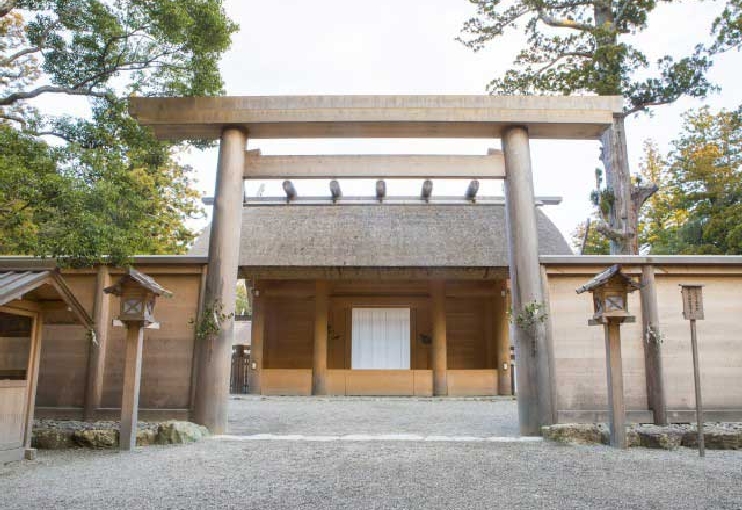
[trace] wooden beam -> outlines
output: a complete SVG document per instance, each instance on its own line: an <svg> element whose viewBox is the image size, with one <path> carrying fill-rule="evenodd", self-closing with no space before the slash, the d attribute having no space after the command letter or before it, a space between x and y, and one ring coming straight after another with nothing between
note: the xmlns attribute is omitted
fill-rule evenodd
<svg viewBox="0 0 742 510"><path fill-rule="evenodd" d="M332 180L330 183L330 188L332 200L335 201L342 197L342 192L340 186L340 185L337 180Z"/></svg>
<svg viewBox="0 0 742 510"><path fill-rule="evenodd" d="M375 187L376 197L378 200L382 200L385 198L386 194L386 185L385 181L380 179L376 181Z"/></svg>
<svg viewBox="0 0 742 510"><path fill-rule="evenodd" d="M234 326L233 314L235 305L242 219L244 156L246 137L242 130L230 127L224 129L220 145L215 192L215 203L210 233L209 256L205 295L205 309L219 309L227 317L221 321L219 331L203 341L202 349L210 354L200 357L194 404L194 420L198 423L204 425L214 434L224 434L228 427L229 384Z"/></svg>
<svg viewBox="0 0 742 510"><path fill-rule="evenodd" d="M505 174L504 156L500 150L492 150L486 155L282 155L264 156L249 151L245 153L245 179L262 179L337 178L487 178L491 179L504 178Z"/></svg>
<svg viewBox="0 0 742 510"><path fill-rule="evenodd" d="M663 366L661 354L661 338L657 297L653 265L643 265L642 270L642 286L641 290L642 320L644 336L643 346L645 365L645 376L648 406L653 412L654 423L658 425L667 425L667 412L665 396L663 373Z"/></svg>
<svg viewBox="0 0 742 510"><path fill-rule="evenodd" d="M129 112L141 125L150 126L158 138L171 140L194 139L218 139L225 126L242 127L252 139L321 138L498 138L508 125L521 125L530 132L532 138L583 139L597 139L613 121L613 113L622 113L623 99L616 96L505 96L498 95L444 96L399 96L311 96L231 97L129 98Z"/></svg>
<svg viewBox="0 0 742 510"><path fill-rule="evenodd" d="M282 184L283 189L286 194L288 200L292 200L296 198L297 196L296 188L292 182L288 180L285 180Z"/></svg>
<svg viewBox="0 0 742 510"><path fill-rule="evenodd" d="M623 449L627 448L625 424L625 414L620 336L620 321L609 320L604 327L605 333L605 342L608 390L608 401L610 440L611 446Z"/></svg>
<svg viewBox="0 0 742 510"><path fill-rule="evenodd" d="M472 180L469 185L465 193L465 198L474 202L476 198L479 188L479 182L476 180Z"/></svg>
<svg viewBox="0 0 742 510"><path fill-rule="evenodd" d="M432 361L431 365L433 370L433 395L448 395L447 372L447 335L446 312L446 305L445 280L435 280L431 282L432 312Z"/></svg>
<svg viewBox="0 0 742 510"><path fill-rule="evenodd" d="M189 409L192 414L194 408L196 387L198 380L198 371L202 354L202 348L203 342L197 338L194 330L193 340L192 361L190 386L189 395ZM205 264L201 266L201 274L199 288L197 313L195 319L198 321L202 320L205 304L205 291L208 268L208 265Z"/></svg>
<svg viewBox="0 0 742 510"><path fill-rule="evenodd" d="M430 199L432 195L433 187L433 183L430 179L426 179L423 183L421 191L421 198L426 201Z"/></svg>
<svg viewBox="0 0 742 510"><path fill-rule="evenodd" d="M120 450L132 450L136 445L136 434L139 396L140 390L143 341L143 328L141 323L131 322L126 324L126 339L124 365L124 375L122 393L119 444Z"/></svg>
<svg viewBox="0 0 742 510"><path fill-rule="evenodd" d="M37 313L33 315L31 345L27 369L27 387L26 420L24 426L24 446L26 450L31 449L34 414L40 363L40 356L42 336L42 325L43 317L41 313Z"/></svg>
<svg viewBox="0 0 742 510"><path fill-rule="evenodd" d="M508 294L506 282L504 280L499 287L495 290L493 303L494 327L494 333L496 345L496 352L498 380L498 395L512 395L511 378L510 341L509 322L507 317L508 303Z"/></svg>
<svg viewBox="0 0 742 510"><path fill-rule="evenodd" d="M110 298L103 290L110 285L108 265L100 264L97 269L96 290L93 308L93 318L96 335L96 342L90 342L89 355L86 378L86 387L84 405L84 421L92 421L96 411L100 406L104 376L109 322Z"/></svg>
<svg viewBox="0 0 742 510"><path fill-rule="evenodd" d="M264 340L265 336L266 301L262 289L254 279L251 291L253 294L252 307L253 313L251 335L251 362L250 393L255 394L261 394L261 373L263 366Z"/></svg>
<svg viewBox="0 0 742 510"><path fill-rule="evenodd" d="M326 393L327 357L327 349L328 305L328 282L324 280L317 280L315 286L315 317L314 340L313 370L312 373L312 394L317 395L322 395Z"/></svg>

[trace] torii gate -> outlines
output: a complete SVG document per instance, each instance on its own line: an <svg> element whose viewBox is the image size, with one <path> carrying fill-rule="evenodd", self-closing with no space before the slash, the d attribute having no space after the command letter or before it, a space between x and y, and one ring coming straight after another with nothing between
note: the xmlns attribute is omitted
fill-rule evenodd
<svg viewBox="0 0 742 510"><path fill-rule="evenodd" d="M254 97L129 98L129 112L140 124L151 127L160 140L219 139L220 144L209 251L205 303L221 303L226 313L232 312L235 302L244 179L288 178L429 177L502 178L505 182L510 271L513 311L519 313L528 302L544 303L544 294L539 263L535 200L528 139L597 139L614 124L614 116L622 111L622 97L457 96L278 96ZM322 138L457 138L502 139L503 151L491 151L485 156L260 156L246 151L247 138L258 139ZM553 352L542 327L538 329L533 345L522 330L512 327L516 358L520 430L522 435L540 435L540 426L556 422ZM233 320L226 320L211 345L202 345L194 406L195 420L217 434L226 432L228 420L229 373L233 328Z"/></svg>

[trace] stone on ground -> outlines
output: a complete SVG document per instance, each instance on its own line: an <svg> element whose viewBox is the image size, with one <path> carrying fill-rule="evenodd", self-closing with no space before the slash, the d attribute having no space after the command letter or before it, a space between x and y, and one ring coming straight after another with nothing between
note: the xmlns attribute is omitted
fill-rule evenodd
<svg viewBox="0 0 742 510"><path fill-rule="evenodd" d="M156 440L156 444L183 444L196 442L209 435L208 428L194 423L182 421L169 421L159 425Z"/></svg>
<svg viewBox="0 0 742 510"><path fill-rule="evenodd" d="M570 444L599 444L602 442L601 435L601 428L596 424L591 424L570 423L566 424L556 424L549 426L543 426L542 433L545 440Z"/></svg>
<svg viewBox="0 0 742 510"><path fill-rule="evenodd" d="M74 430L51 428L34 428L32 436L32 446L39 449L48 450L60 450L70 448L77 445L73 440Z"/></svg>
<svg viewBox="0 0 742 510"><path fill-rule="evenodd" d="M680 429L668 427L643 426L638 428L638 433L640 446L653 449L675 450L680 446L683 438L684 432Z"/></svg>

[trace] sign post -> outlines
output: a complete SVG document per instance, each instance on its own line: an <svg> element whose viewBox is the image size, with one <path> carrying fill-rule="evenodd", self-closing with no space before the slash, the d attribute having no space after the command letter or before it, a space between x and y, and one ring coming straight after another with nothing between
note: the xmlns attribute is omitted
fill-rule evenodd
<svg viewBox="0 0 742 510"><path fill-rule="evenodd" d="M704 320L702 294L702 285L685 285L681 284L681 293L683 304L683 318L690 321L691 344L693 360L697 425L697 439L699 454L700 458L705 456L703 428L703 409L700 382L700 375L697 344L696 327L696 320Z"/></svg>
<svg viewBox="0 0 742 510"><path fill-rule="evenodd" d="M628 294L640 288L632 279L622 273L620 265L615 265L596 275L592 280L576 290L578 294L588 291L592 294L594 311L592 319L587 322L590 326L603 324L605 335L606 359L607 372L610 442L611 446L623 449L628 448L625 427L625 410L623 394L623 385L620 334L620 325L624 322L635 322L635 317L630 315L628 309Z"/></svg>

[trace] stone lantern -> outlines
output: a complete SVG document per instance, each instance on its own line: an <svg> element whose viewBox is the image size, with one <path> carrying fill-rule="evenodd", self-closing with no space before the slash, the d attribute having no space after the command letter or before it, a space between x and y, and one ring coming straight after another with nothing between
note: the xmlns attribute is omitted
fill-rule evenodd
<svg viewBox="0 0 742 510"><path fill-rule="evenodd" d="M593 300L593 315L588 325L604 325L607 366L610 442L613 447L627 448L625 424L625 410L623 396L623 384L620 335L620 325L624 322L635 322L635 317L630 315L628 308L628 294L641 287L630 278L622 273L620 265L614 265L597 275L587 283L577 289L577 293L591 292Z"/></svg>
<svg viewBox="0 0 742 510"><path fill-rule="evenodd" d="M136 445L136 431L140 386L144 328L160 327L155 321L154 310L157 297L161 296L172 297L171 293L158 284L154 279L130 267L116 284L104 289L104 292L116 295L120 298L120 314L116 323L127 328L126 338L119 441L120 450L130 450Z"/></svg>

